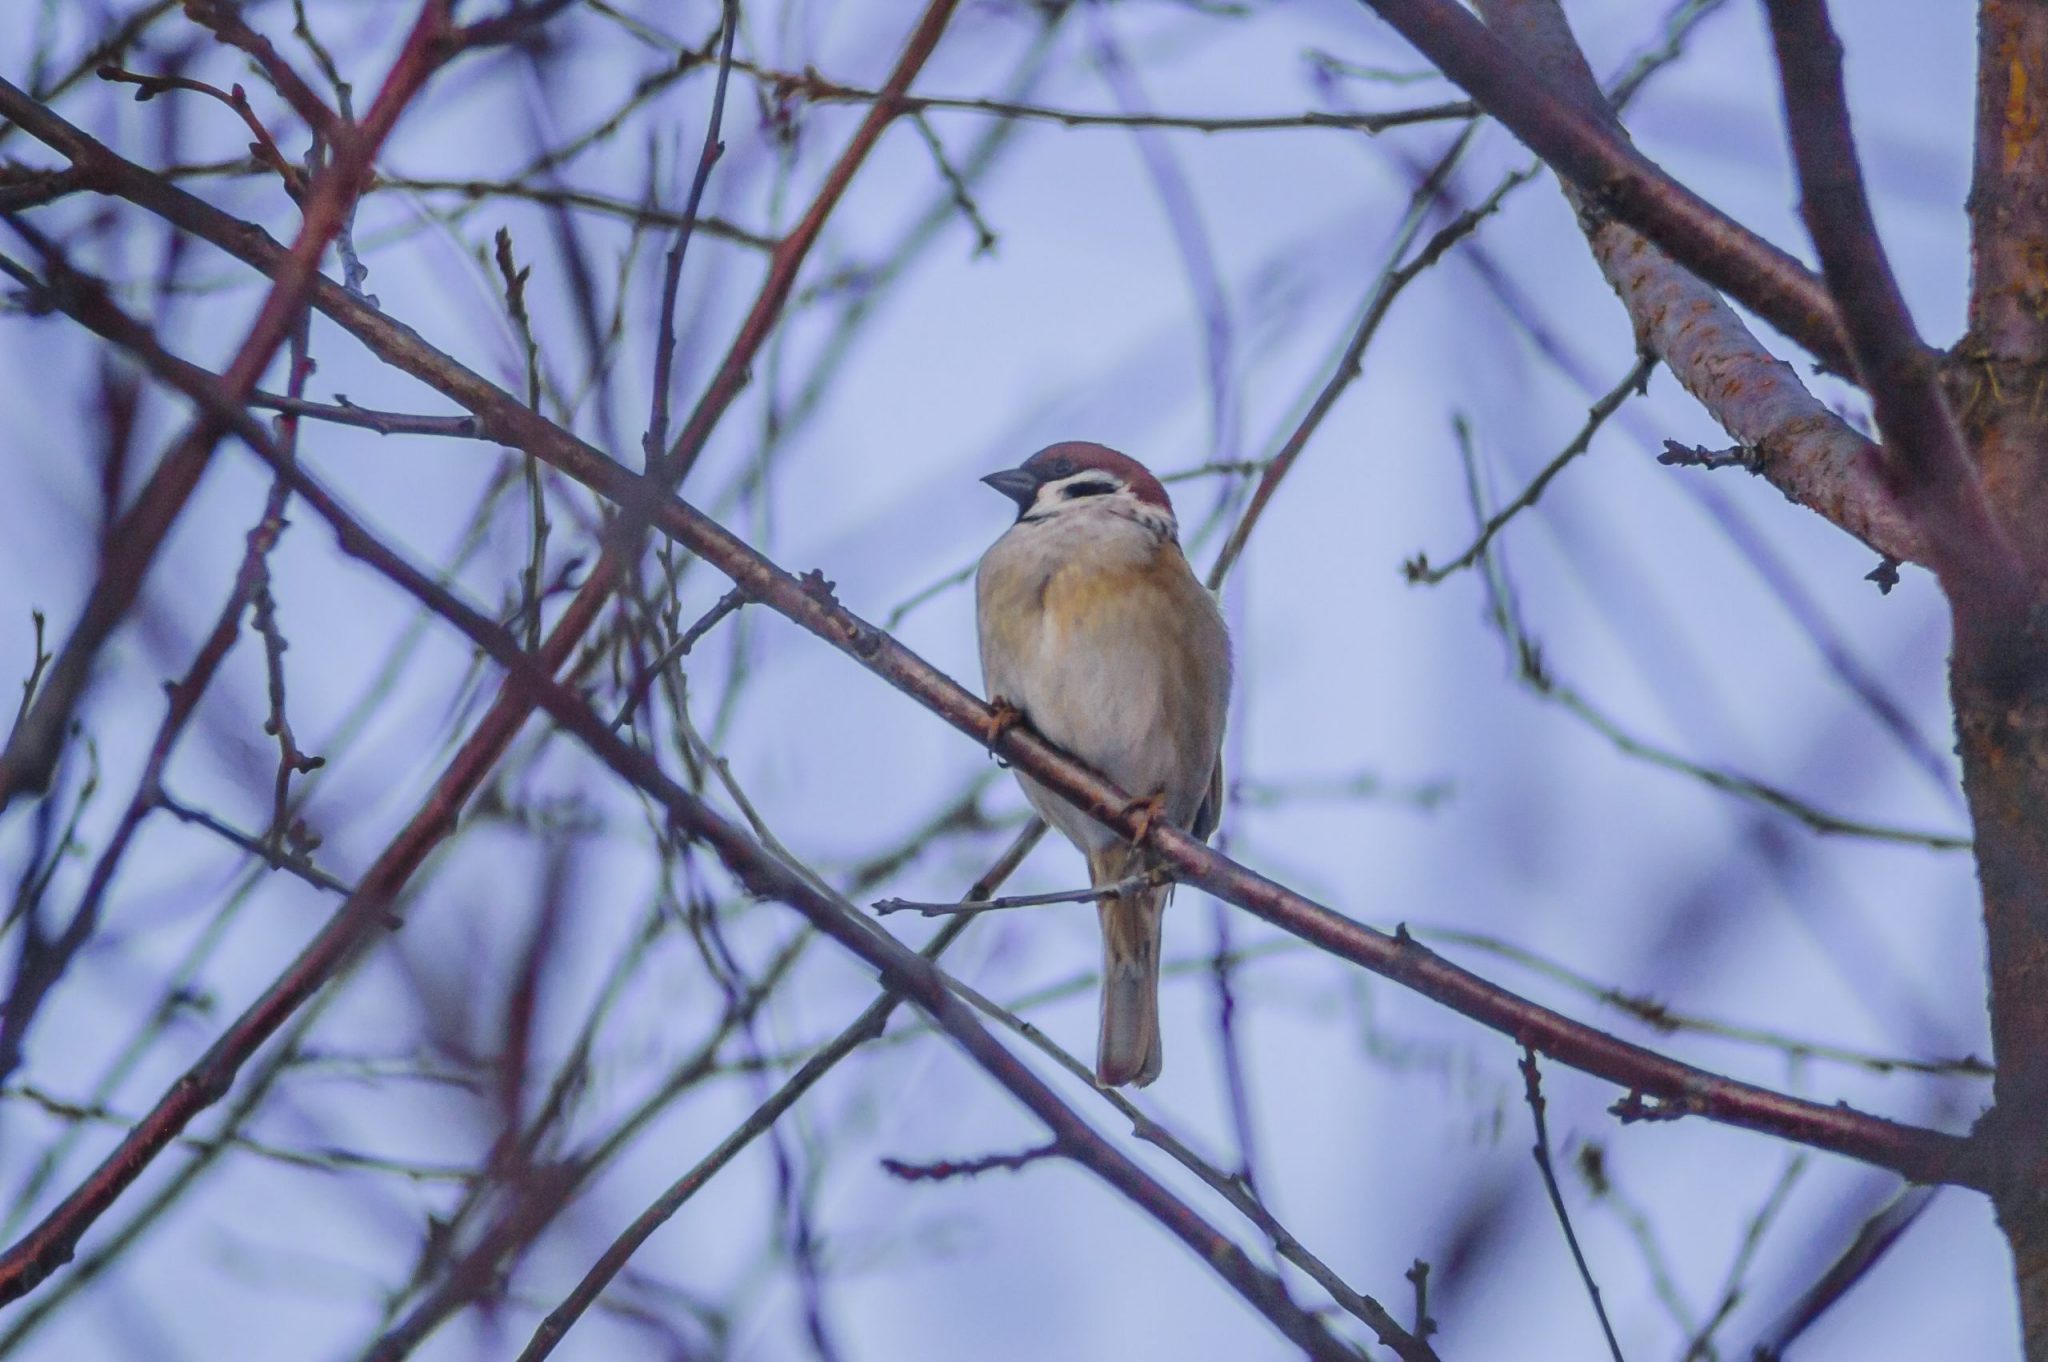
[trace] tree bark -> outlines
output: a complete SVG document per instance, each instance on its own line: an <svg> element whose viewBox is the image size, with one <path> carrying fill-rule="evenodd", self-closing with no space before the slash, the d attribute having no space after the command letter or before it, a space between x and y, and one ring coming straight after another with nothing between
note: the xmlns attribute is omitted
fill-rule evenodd
<svg viewBox="0 0 2048 1362"><path fill-rule="evenodd" d="M1950 683L1977 843L1989 963L1991 1028L1996 1064L1995 1107L1980 1129L1996 1168L1993 1198L2013 1254L2024 1354L2031 1362L2048 1362L2048 668L2036 624L2029 638L1993 640L1966 649L1961 628ZM2048 565L2048 0L1984 0L1980 8L1977 139L1971 195L1972 277L1968 333L1954 352L1949 378L1959 417L1993 510L2039 584Z"/></svg>

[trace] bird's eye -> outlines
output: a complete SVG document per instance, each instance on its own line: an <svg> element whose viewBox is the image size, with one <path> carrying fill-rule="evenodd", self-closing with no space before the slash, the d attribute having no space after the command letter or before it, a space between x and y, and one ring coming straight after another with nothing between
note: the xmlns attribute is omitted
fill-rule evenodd
<svg viewBox="0 0 2048 1362"><path fill-rule="evenodd" d="M1064 499L1071 499L1108 494L1116 490L1115 485L1107 481L1091 480L1067 485L1062 492Z"/></svg>

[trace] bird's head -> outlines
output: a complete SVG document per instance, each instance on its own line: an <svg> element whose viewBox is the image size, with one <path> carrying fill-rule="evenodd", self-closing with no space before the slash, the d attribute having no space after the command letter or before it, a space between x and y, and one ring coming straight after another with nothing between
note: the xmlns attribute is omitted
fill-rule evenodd
<svg viewBox="0 0 2048 1362"><path fill-rule="evenodd" d="M1169 497L1158 478L1134 459L1099 444L1075 441L1055 444L1038 451L1018 467L989 474L981 480L1018 504L1018 523L1041 523L1085 517L1108 516L1133 521L1172 537L1178 532Z"/></svg>

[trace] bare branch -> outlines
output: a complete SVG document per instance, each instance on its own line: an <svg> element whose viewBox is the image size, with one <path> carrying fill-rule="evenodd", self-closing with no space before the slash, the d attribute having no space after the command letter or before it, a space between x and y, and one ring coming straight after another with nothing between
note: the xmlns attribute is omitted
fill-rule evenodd
<svg viewBox="0 0 2048 1362"><path fill-rule="evenodd" d="M1012 1153L998 1153L961 1160L918 1164L887 1157L880 1159L880 1165L891 1175L905 1182L932 1182L974 1177L989 1171L1019 1171L1033 1163L1062 1156L1065 1151L1056 1139L1051 1142Z"/></svg>
<svg viewBox="0 0 2048 1362"><path fill-rule="evenodd" d="M1883 483L1881 450L1811 394L1793 367L1770 353L1718 292L1612 213L1595 195L1561 174L1567 196L1577 210L1595 260L1629 312L1641 345L1663 359L1679 382L1741 445L1757 450L1753 466L1785 495L1886 554L1904 561L1925 561L1920 529ZM1626 136L1575 43L1558 0L1480 0L1487 22L1558 95L1607 127L1616 139Z"/></svg>
<svg viewBox="0 0 2048 1362"><path fill-rule="evenodd" d="M25 791L41 790L47 783L64 730L88 680L94 657L135 599L159 547L205 471L222 428L210 414L200 419L167 453L113 535L102 571L36 702L0 751L0 811ZM280 266L259 315L222 379L237 399L249 393L295 323L318 271L320 257L345 220L363 176L403 111L447 54L445 0L428 0L364 122L352 130L306 196L299 238ZM62 123L6 81L0 79L0 107L40 138ZM62 131L54 145L78 163L79 140ZM219 22L232 28L239 20L223 12Z"/></svg>
<svg viewBox="0 0 2048 1362"><path fill-rule="evenodd" d="M69 1258L80 1237L194 1116L225 1094L242 1063L342 966L434 846L452 830L454 818L532 712L532 697L508 688L480 721L410 822L361 879L357 889L273 985L223 1033L199 1064L168 1091L114 1152L0 1260L0 1301L30 1291ZM746 380L754 356L774 326L809 248L891 117L879 104L852 137L799 226L779 248L761 292L705 396L668 455L669 477L680 478ZM231 385L174 359L101 296L72 302L203 407L199 429L233 429L254 449L270 451L269 438L238 403L253 384L253 371ZM551 677L606 602L642 520L667 492L662 481L636 479L633 484L601 559L542 647L541 664ZM356 138L323 176L308 204L309 223L328 183L352 183L410 95L426 77L425 52L442 48L445 32L426 21L446 14L431 3ZM30 131L73 156L105 165L112 154L1 80L0 113L21 118ZM954 0L931 0L892 74L889 88L901 92L927 59L952 13ZM258 321L258 336L286 292L311 286L313 261L297 251L276 266L281 277ZM337 285L319 292L358 315L382 316ZM164 203L164 182L129 166L142 179L137 191ZM516 401L519 421L565 434ZM338 202L321 219L330 231L339 225ZM170 204L189 214L194 207L173 189ZM290 469L287 479L303 489L302 475Z"/></svg>
<svg viewBox="0 0 2048 1362"><path fill-rule="evenodd" d="M915 911L926 917L974 914L987 911L1060 904L1095 902L1168 882L1168 877L1156 870L1138 874L1095 888L1009 896L994 899L964 900L954 904L915 902L897 898L881 900L872 906L877 917L907 911Z"/></svg>
<svg viewBox="0 0 2048 1362"><path fill-rule="evenodd" d="M1629 396L1642 393L1657 362L1655 356L1646 356L1609 392L1594 403L1583 426L1563 450L1541 469L1522 492L1485 520L1472 544L1455 558L1441 566L1430 564L1426 556L1419 554L1403 566L1408 580L1432 586L1479 561L1494 539L1515 515L1535 504L1551 481L1574 459L1587 452L1596 433Z"/></svg>
<svg viewBox="0 0 2048 1362"><path fill-rule="evenodd" d="M326 105L288 62L278 53L268 38L252 29L241 16L241 6L228 0L184 0L183 8L188 18L213 32L221 41L250 55L272 84L316 135L331 147L339 147L347 130L342 120ZM444 16L436 18L436 24L446 23Z"/></svg>
<svg viewBox="0 0 2048 1362"><path fill-rule="evenodd" d="M1550 1058L1615 1082L1632 1092L1678 1102L1681 1112L1758 1130L1888 1167L1916 1180L1978 1185L1984 1175L1965 1139L1775 1092L1702 1071L1563 1017L1448 963L1401 931L1389 936L1346 918L1247 869L1178 831L1154 827L1149 845L1177 882L1194 885L1310 942L1529 1044ZM683 501L672 499L654 505L655 526L726 574L754 599L833 645L979 743L985 743L996 718L990 708L880 630L848 612L822 586L800 582ZM628 471L471 374L460 386L488 425L614 500L645 506L654 500L649 481ZM1127 838L1141 830L1130 798L1024 728L1011 728L996 739L995 752ZM442 378L455 369L450 360L429 366Z"/></svg>
<svg viewBox="0 0 2048 1362"><path fill-rule="evenodd" d="M1546 1102L1541 1090L1540 1072L1534 1050L1525 1046L1519 1067L1524 1079L1525 1098L1530 1109L1535 1129L1535 1141L1532 1150L1554 1212L1558 1218L1572 1256L1597 1316L1613 1362L1623 1362L1623 1355L1604 1306L1599 1288L1587 1263L1565 1206L1552 1162L1546 1116Z"/></svg>
<svg viewBox="0 0 2048 1362"><path fill-rule="evenodd" d="M226 92L208 83L184 77L138 75L110 65L100 67L96 73L101 80L137 85L136 101L142 102L168 90L183 90L205 94L224 104L240 117L256 139L249 148L252 158L280 175L289 194L296 203L302 198L306 188L303 173L284 156L265 126L255 114L239 83Z"/></svg>
<svg viewBox="0 0 2048 1362"><path fill-rule="evenodd" d="M1453 0L1363 0L1534 151L1617 218L1635 228L1701 278L1735 297L1840 372L1850 372L1849 348L1835 304L1822 282L1793 258L1719 212L1671 178L1617 136L1608 122L1557 95L1495 35Z"/></svg>
<svg viewBox="0 0 2048 1362"><path fill-rule="evenodd" d="M1470 101L1455 101L1403 110L1359 114L1318 111L1242 117L1219 117L1131 112L1100 112L1069 110L1004 100L917 95L895 101L906 112L955 111L982 114L1000 118L1054 123L1069 128L1165 129L1217 133L1319 128L1376 134L1393 128L1470 118L1478 111ZM789 101L874 103L885 98L885 93L829 80L810 68L796 74L738 60L733 67L766 83L776 102Z"/></svg>
<svg viewBox="0 0 2048 1362"><path fill-rule="evenodd" d="M293 416L371 430L382 435L398 434L481 440L485 437L474 415L432 416L380 411L358 406L338 394L335 403L329 404L257 390L250 395L248 405L255 408L273 410Z"/></svg>
<svg viewBox="0 0 2048 1362"><path fill-rule="evenodd" d="M675 348L674 316L683 260L694 230L709 174L725 149L720 133L738 23L736 0L724 0L721 23L723 35L712 107L697 165L674 238L666 259L658 325L650 423L642 445L646 466L650 471L659 465L667 438L669 418L669 392Z"/></svg>
<svg viewBox="0 0 2048 1362"><path fill-rule="evenodd" d="M1886 443L1886 478L1923 529L1932 561L1956 612L1967 654L1976 650L1986 629L2005 633L2025 612L2025 574L2002 528L1994 521L1938 381L1937 360L1919 339L1880 243L1864 188L1842 88L1841 50L1820 0L1767 0L1783 83L1790 138L1802 189L1802 208L1831 291L1839 301L1848 342Z"/></svg>

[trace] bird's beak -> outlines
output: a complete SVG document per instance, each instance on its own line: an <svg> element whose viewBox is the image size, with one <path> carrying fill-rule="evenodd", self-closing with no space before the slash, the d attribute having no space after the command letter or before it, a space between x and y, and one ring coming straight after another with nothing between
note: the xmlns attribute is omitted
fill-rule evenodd
<svg viewBox="0 0 2048 1362"><path fill-rule="evenodd" d="M1011 468L989 474L982 478L983 482L1012 500L1022 509L1028 509L1035 499L1041 480L1034 474L1022 468Z"/></svg>

